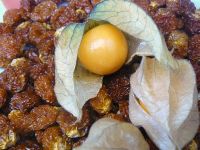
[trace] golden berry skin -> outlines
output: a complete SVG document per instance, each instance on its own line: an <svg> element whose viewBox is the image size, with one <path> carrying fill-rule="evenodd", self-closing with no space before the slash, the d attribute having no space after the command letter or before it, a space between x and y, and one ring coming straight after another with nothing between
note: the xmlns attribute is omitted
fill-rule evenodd
<svg viewBox="0 0 200 150"><path fill-rule="evenodd" d="M78 57L82 65L88 70L96 74L102 75L106 75L114 73L122 67L126 60L128 52L128 46L127 41L123 33L116 27L110 24L104 24L96 27L90 30L84 35L81 43L79 49Z"/></svg>

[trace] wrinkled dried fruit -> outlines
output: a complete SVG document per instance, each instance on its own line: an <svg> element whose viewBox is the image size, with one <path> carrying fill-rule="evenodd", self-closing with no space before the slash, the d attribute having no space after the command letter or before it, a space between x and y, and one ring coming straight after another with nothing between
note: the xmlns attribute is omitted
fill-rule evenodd
<svg viewBox="0 0 200 150"><path fill-rule="evenodd" d="M90 100L90 104L93 109L100 114L106 114L111 110L112 102L112 101L110 97L107 92L106 88L104 87L102 87L96 97Z"/></svg>
<svg viewBox="0 0 200 150"><path fill-rule="evenodd" d="M129 117L129 104L128 100L123 100L125 101L120 101L119 104L119 112L118 113L122 116L123 116L125 120L129 121L130 120Z"/></svg>
<svg viewBox="0 0 200 150"><path fill-rule="evenodd" d="M185 29L190 35L199 34L200 32L200 11L196 11L196 13L188 13L183 16L184 23L185 27Z"/></svg>
<svg viewBox="0 0 200 150"><path fill-rule="evenodd" d="M175 30L173 31L172 31L168 37L167 41L168 47L171 51L172 50L174 55L180 58L183 58L187 56L188 52L188 42L189 38L187 34L184 32L179 30Z"/></svg>
<svg viewBox="0 0 200 150"><path fill-rule="evenodd" d="M194 35L194 36L190 38L189 43L189 59L193 61L200 61L200 34L198 35Z"/></svg>
<svg viewBox="0 0 200 150"><path fill-rule="evenodd" d="M26 21L24 22L23 22L17 26L14 32L17 36L21 36L22 38L25 42L29 42L29 32L31 24L31 22L30 21Z"/></svg>
<svg viewBox="0 0 200 150"><path fill-rule="evenodd" d="M52 127L46 129L46 130L42 132L43 131L39 131L43 133L40 133L41 144L42 144L44 150L70 150L71 148L71 143L67 141L67 140L62 134L61 128L53 126L55 127Z"/></svg>
<svg viewBox="0 0 200 150"><path fill-rule="evenodd" d="M45 0L47 1L42 2L36 6L31 14L31 18L33 21L44 22L50 19L50 18L52 14L56 9L57 7L56 3L54 3L54 2L50 0Z"/></svg>
<svg viewBox="0 0 200 150"><path fill-rule="evenodd" d="M7 97L7 93L5 89L1 88L0 89L0 108L5 104Z"/></svg>
<svg viewBox="0 0 200 150"><path fill-rule="evenodd" d="M55 103L56 99L56 97L54 91L53 83L51 79L48 75L42 75L40 76L35 80L34 85L35 92L44 100L49 103Z"/></svg>
<svg viewBox="0 0 200 150"><path fill-rule="evenodd" d="M53 26L54 29L57 29L70 23L77 22L79 21L79 17L78 14L77 14L75 9L68 7L61 7L58 9L52 14L51 21L50 21L52 26Z"/></svg>
<svg viewBox="0 0 200 150"><path fill-rule="evenodd" d="M4 23L0 23L0 34L4 34L11 33L13 32L13 28L10 26Z"/></svg>
<svg viewBox="0 0 200 150"><path fill-rule="evenodd" d="M20 56L21 52L21 49L23 45L22 41L18 41L17 37L15 35L11 34L3 34L1 35L0 36L0 67L6 67L11 60L19 56ZM5 63L4 60L7 60Z"/></svg>
<svg viewBox="0 0 200 150"><path fill-rule="evenodd" d="M39 63L32 65L30 68L30 77L35 80L40 76L44 75L47 67L45 66L47 65L40 63Z"/></svg>
<svg viewBox="0 0 200 150"><path fill-rule="evenodd" d="M82 118L80 122L76 122L77 120L78 119L71 114L63 110L61 110L58 116L57 121L57 122L60 126L60 129L61 127L63 133L70 138L72 138L83 137L87 132L89 127L90 121L89 113L87 109L85 108L83 108L83 114Z"/></svg>
<svg viewBox="0 0 200 150"><path fill-rule="evenodd" d="M40 100L39 95L38 97L32 89L29 89L20 93L17 93L11 98L10 107L12 110L20 110L21 112L25 112L29 110L35 106L39 104Z"/></svg>
<svg viewBox="0 0 200 150"><path fill-rule="evenodd" d="M52 106L46 105L40 105L40 106L33 108L30 113L24 113L19 111L19 110L12 110L8 116L16 130L20 133L26 133L31 131L35 131L44 129L53 124L54 124L58 115L58 108Z"/></svg>
<svg viewBox="0 0 200 150"><path fill-rule="evenodd" d="M7 148L12 146L15 145L17 139L16 134L7 117L3 115L0 114L0 149L7 149Z"/></svg>
<svg viewBox="0 0 200 150"><path fill-rule="evenodd" d="M122 75L118 76L113 76L110 81L106 84L106 87L108 91L108 94L111 96L112 100L117 101L123 100L128 98L130 89L130 83L129 76L125 75Z"/></svg>
<svg viewBox="0 0 200 150"><path fill-rule="evenodd" d="M19 67L21 68L9 66L1 75L0 73L0 85L1 85L7 90L13 93L17 93L21 91L25 88L27 81L27 75L26 71L23 68Z"/></svg>
<svg viewBox="0 0 200 150"><path fill-rule="evenodd" d="M6 11L3 17L3 19L4 23L5 23L11 26L16 25L22 21L23 21L22 14L22 10L20 9L10 9Z"/></svg>
<svg viewBox="0 0 200 150"><path fill-rule="evenodd" d="M183 23L182 20L178 19L175 14L171 11L165 8L160 8L153 16L153 18L156 23L162 32L166 35L172 32L173 30L180 29L183 27Z"/></svg>

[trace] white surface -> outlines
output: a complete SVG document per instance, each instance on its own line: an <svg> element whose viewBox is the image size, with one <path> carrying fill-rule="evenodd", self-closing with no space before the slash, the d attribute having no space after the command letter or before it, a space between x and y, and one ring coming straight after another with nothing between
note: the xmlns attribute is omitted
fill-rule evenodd
<svg viewBox="0 0 200 150"><path fill-rule="evenodd" d="M200 9L200 0L191 0L195 5L197 9Z"/></svg>
<svg viewBox="0 0 200 150"><path fill-rule="evenodd" d="M5 8L2 2L2 0L0 0L0 22L3 22L3 15L6 9Z"/></svg>

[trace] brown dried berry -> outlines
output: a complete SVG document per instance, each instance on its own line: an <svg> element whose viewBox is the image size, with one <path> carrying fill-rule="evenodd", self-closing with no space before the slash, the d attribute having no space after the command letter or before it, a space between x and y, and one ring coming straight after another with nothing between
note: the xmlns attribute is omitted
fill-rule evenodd
<svg viewBox="0 0 200 150"><path fill-rule="evenodd" d="M29 89L20 93L15 94L11 99L10 106L11 109L14 110L20 110L21 112L25 112L29 110L35 106L39 104L40 100L39 95L38 97L32 89Z"/></svg>
<svg viewBox="0 0 200 150"><path fill-rule="evenodd" d="M21 143L9 149L10 150L42 150L42 149L37 142L31 140L27 140L25 141L21 141Z"/></svg>
<svg viewBox="0 0 200 150"><path fill-rule="evenodd" d="M175 51L173 52L174 56L178 57L179 58L183 58L187 56L188 52L188 43L189 39L188 35L184 32L179 30L175 30L171 32L167 39L168 48L171 50Z"/></svg>
<svg viewBox="0 0 200 150"><path fill-rule="evenodd" d="M11 26L16 25L22 21L23 21L22 14L22 10L20 9L11 9L7 10L4 14L3 19L4 23L5 23Z"/></svg>
<svg viewBox="0 0 200 150"><path fill-rule="evenodd" d="M21 36L23 40L23 41L28 42L29 42L29 32L31 24L31 22L30 21L27 21L23 22L17 26L14 32L17 36Z"/></svg>
<svg viewBox="0 0 200 150"><path fill-rule="evenodd" d="M200 11L195 12L197 13L191 14L193 13L188 13L183 16L184 23L185 29L190 35L199 34L200 34Z"/></svg>
<svg viewBox="0 0 200 150"><path fill-rule="evenodd" d="M130 81L129 76L125 75L116 75L118 76L113 76L111 79L106 85L107 91L108 89L108 94L111 96L112 100L117 101L123 100L128 98L130 89Z"/></svg>
<svg viewBox="0 0 200 150"><path fill-rule="evenodd" d="M8 116L11 122L15 128L20 134L27 133L32 131L36 131L44 129L53 124L54 124L58 115L58 108L52 106L46 105L41 105L32 109L30 113L24 113L18 110L12 110Z"/></svg>
<svg viewBox="0 0 200 150"><path fill-rule="evenodd" d="M28 48L24 48L25 53L24 51L24 53L25 57L33 62L33 64L36 63L40 63L41 62L38 55L38 49L35 47L32 47Z"/></svg>
<svg viewBox="0 0 200 150"><path fill-rule="evenodd" d="M119 114L123 116L125 120L129 121L130 120L129 117L129 104L128 100L123 100L125 101L120 101L119 104Z"/></svg>
<svg viewBox="0 0 200 150"><path fill-rule="evenodd" d="M3 34L1 35L0 36L0 67L6 67L11 60L19 56L20 56L21 52L21 49L23 45L22 41L18 41L17 37L15 35L11 34Z"/></svg>
<svg viewBox="0 0 200 150"><path fill-rule="evenodd" d="M100 114L106 114L111 110L112 102L112 101L110 97L107 92L106 88L104 87L102 87L96 97L90 100L90 104L93 109Z"/></svg>
<svg viewBox="0 0 200 150"><path fill-rule="evenodd" d="M40 76L45 74L45 72L47 68L47 66L46 65L41 63L39 63L32 65L30 68L30 77L35 80Z"/></svg>
<svg viewBox="0 0 200 150"><path fill-rule="evenodd" d="M7 93L5 89L1 88L0 89L0 108L4 105L7 99Z"/></svg>
<svg viewBox="0 0 200 150"><path fill-rule="evenodd" d="M76 9L76 10L80 10L83 12L81 13L88 14L89 14L93 8L91 4L91 1L89 0L72 0L74 1L70 1L69 5L72 9L72 7ZM83 16L87 17L87 15L83 15ZM83 18L82 18L80 19L85 19ZM77 13L79 13L78 11Z"/></svg>
<svg viewBox="0 0 200 150"><path fill-rule="evenodd" d="M12 33L13 32L13 28L10 26L4 23L0 23L0 35L3 34Z"/></svg>
<svg viewBox="0 0 200 150"><path fill-rule="evenodd" d="M54 2L50 0L45 0L47 1L42 2L36 6L31 14L31 18L33 21L44 22L50 19L50 18L52 14L56 9L57 7L56 3L54 3Z"/></svg>
<svg viewBox="0 0 200 150"><path fill-rule="evenodd" d="M156 23L160 29L164 34L164 35L168 35L170 33L174 30L181 29L183 26L183 21L176 17L176 16L173 12L165 8L160 8L153 16L153 18Z"/></svg>
<svg viewBox="0 0 200 150"><path fill-rule="evenodd" d="M0 85L1 85L7 90L13 93L17 93L21 91L25 88L27 81L27 75L26 71L21 68L9 66L1 75L0 73Z"/></svg>
<svg viewBox="0 0 200 150"><path fill-rule="evenodd" d="M36 4L35 1L31 0L20 0L20 8L21 8L28 12L31 12L33 8L34 8Z"/></svg>
<svg viewBox="0 0 200 150"><path fill-rule="evenodd" d="M41 23L37 22L33 23L32 23L30 27L29 35L29 39L31 43L36 45L40 43L39 42L42 40L41 36L46 33L47 29L45 25Z"/></svg>
<svg viewBox="0 0 200 150"><path fill-rule="evenodd" d="M57 119L57 123L59 124L62 131L67 137L72 138L83 137L87 132L89 127L90 121L89 113L87 109L85 108L83 108L83 115L81 121L76 123L77 119L76 117L75 117L71 114L70 113L63 110L61 110L59 114Z"/></svg>
<svg viewBox="0 0 200 150"><path fill-rule="evenodd" d="M60 7L60 8L56 10L53 14L51 18L51 22L50 20L52 26L53 26L54 29L57 29L70 23L77 22L79 21L79 17L78 14L77 14L75 9L68 7Z"/></svg>
<svg viewBox="0 0 200 150"><path fill-rule="evenodd" d="M56 99L54 91L53 83L51 79L48 75L42 75L40 76L35 80L34 85L35 90L37 94L38 95L44 100L49 103L55 103Z"/></svg>
<svg viewBox="0 0 200 150"><path fill-rule="evenodd" d="M200 61L200 34L198 35L199 34L195 35L194 36L190 38L189 43L189 59L193 61Z"/></svg>
<svg viewBox="0 0 200 150"><path fill-rule="evenodd" d="M17 141L17 137L11 124L10 123L10 122L6 116L0 114L0 149L6 149L14 145L15 145L16 141Z"/></svg>
<svg viewBox="0 0 200 150"><path fill-rule="evenodd" d="M42 139L40 140L43 148L45 150L70 150L71 148L71 143L67 142L67 140L62 134L62 132L60 128L56 126L52 127L47 128L44 132L40 131L41 132L43 133L38 134L39 135L41 136L38 138ZM37 133L36 135L37 136Z"/></svg>

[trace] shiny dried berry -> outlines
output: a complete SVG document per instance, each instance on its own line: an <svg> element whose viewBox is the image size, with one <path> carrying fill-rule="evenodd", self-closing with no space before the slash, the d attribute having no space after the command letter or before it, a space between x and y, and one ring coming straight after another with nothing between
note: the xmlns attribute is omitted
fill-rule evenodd
<svg viewBox="0 0 200 150"><path fill-rule="evenodd" d="M57 6L55 2L54 4L54 2L50 0L47 0L42 2L36 6L31 14L31 18L33 21L44 22L50 19L52 13L56 10Z"/></svg>
<svg viewBox="0 0 200 150"><path fill-rule="evenodd" d="M198 34L200 34L200 11L196 11L196 13L192 14L193 13L188 13L183 16L185 30L191 35Z"/></svg>
<svg viewBox="0 0 200 150"><path fill-rule="evenodd" d="M56 97L54 91L53 83L51 79L48 75L42 75L38 77L34 82L34 87L37 94L38 95L44 100L49 103L55 103L56 99Z"/></svg>
<svg viewBox="0 0 200 150"><path fill-rule="evenodd" d="M119 104L119 113L122 117L123 116L124 119L128 121L130 120L129 117L129 104L128 100L123 100L125 101L120 101Z"/></svg>
<svg viewBox="0 0 200 150"><path fill-rule="evenodd" d="M11 9L7 10L4 14L3 19L4 23L5 23L11 26L16 25L22 21L23 21L22 14L22 10L20 9Z"/></svg>
<svg viewBox="0 0 200 150"><path fill-rule="evenodd" d="M100 114L105 114L109 113L109 112L111 109L112 101L110 97L107 92L106 88L104 87L102 87L96 97L90 100L90 104L93 109Z"/></svg>
<svg viewBox="0 0 200 150"><path fill-rule="evenodd" d="M113 76L110 81L106 84L106 87L108 91L108 94L111 96L112 100L117 101L123 100L128 98L130 89L130 81L129 76L125 75L115 75L117 76Z"/></svg>
<svg viewBox="0 0 200 150"><path fill-rule="evenodd" d="M36 45L39 44L39 43L41 40L42 39L41 36L46 33L47 30L45 25L41 23L37 22L33 23L32 23L30 27L29 35L29 39L31 43Z"/></svg>
<svg viewBox="0 0 200 150"><path fill-rule="evenodd" d="M193 61L200 61L200 34L198 35L194 35L194 36L190 38L189 43L189 59Z"/></svg>
<svg viewBox="0 0 200 150"><path fill-rule="evenodd" d="M47 128L44 132L40 131L41 132L43 132L37 135L40 135L41 143L44 150L70 150L71 148L71 143L67 142L67 140L62 134L62 132L60 128L56 126L52 127Z"/></svg>
<svg viewBox="0 0 200 150"><path fill-rule="evenodd" d="M104 118L109 118L114 119L120 121L125 121L125 120L122 115L118 114L111 113L107 114L104 116L102 117Z"/></svg>
<svg viewBox="0 0 200 150"><path fill-rule="evenodd" d="M89 127L90 121L89 113L87 109L85 108L83 108L83 113L82 120L80 122L76 122L77 120L78 119L71 114L70 113L63 110L61 110L59 114L57 119L57 123L59 124L62 131L67 137L72 138L83 137L87 132Z"/></svg>
<svg viewBox="0 0 200 150"><path fill-rule="evenodd" d="M188 43L189 39L188 35L184 32L179 30L175 30L171 32L167 39L168 49L169 47L169 49L174 51L173 53L175 57L182 58L186 57L188 53Z"/></svg>
<svg viewBox="0 0 200 150"><path fill-rule="evenodd" d="M52 106L46 105L40 105L40 106L33 108L30 113L24 113L18 110L12 110L8 116L11 122L17 131L22 134L25 133L32 131L36 131L44 129L53 124L56 122L56 119L58 115L58 108Z"/></svg>
<svg viewBox="0 0 200 150"><path fill-rule="evenodd" d="M10 26L4 23L0 23L0 34L4 34L11 33L13 32L13 28Z"/></svg>
<svg viewBox="0 0 200 150"><path fill-rule="evenodd" d="M22 41L18 41L17 37L15 35L11 34L3 34L1 35L0 36L0 67L6 67L11 60L19 56L20 56L21 52L21 49L23 45Z"/></svg>
<svg viewBox="0 0 200 150"><path fill-rule="evenodd" d="M153 18L156 23L160 29L162 31L164 35L167 35L173 31L173 30L180 29L183 27L183 21L176 17L176 16L173 12L165 8L160 8L153 16Z"/></svg>
<svg viewBox="0 0 200 150"><path fill-rule="evenodd" d="M10 150L42 150L42 149L36 141L27 140L25 141L21 141L23 142L9 149Z"/></svg>
<svg viewBox="0 0 200 150"><path fill-rule="evenodd" d="M146 11L148 11L148 8L150 4L150 0L131 0Z"/></svg>
<svg viewBox="0 0 200 150"><path fill-rule="evenodd" d="M29 89L20 93L17 93L11 98L10 107L12 110L20 110L21 112L25 112L29 110L35 106L39 104L40 100L39 96L37 96L35 92L31 89Z"/></svg>
<svg viewBox="0 0 200 150"><path fill-rule="evenodd" d="M13 93L16 93L21 91L25 88L27 81L27 74L23 68L21 68L9 66L0 76L0 85L1 85L7 90Z"/></svg>
<svg viewBox="0 0 200 150"><path fill-rule="evenodd" d="M0 149L6 149L14 145L15 145L17 138L16 133L15 133L13 128L11 124L10 123L10 122L6 116L0 114Z"/></svg>
<svg viewBox="0 0 200 150"><path fill-rule="evenodd" d="M5 89L1 88L0 89L0 108L4 105L7 99L7 93Z"/></svg>
<svg viewBox="0 0 200 150"><path fill-rule="evenodd" d="M23 41L28 42L29 42L29 32L31 24L31 22L30 21L27 21L23 22L17 26L14 32L17 36L21 36L23 40Z"/></svg>
<svg viewBox="0 0 200 150"><path fill-rule="evenodd" d="M42 34L40 38L42 39L40 41L37 45L37 47L39 51L39 55L46 56L50 54L54 54L55 47L54 44L54 36L55 32L53 31L49 31L45 32L43 35Z"/></svg>
<svg viewBox="0 0 200 150"><path fill-rule="evenodd" d="M61 7L55 11L51 17L51 21L50 21L52 26L53 26L54 29L57 29L61 27L74 22L78 22L80 20L78 14L77 14L75 9L68 7Z"/></svg>
<svg viewBox="0 0 200 150"><path fill-rule="evenodd" d="M10 64L11 67L15 67L17 69L21 69L26 72L30 71L29 70L30 65L31 65L29 60L23 57L19 58L13 59L11 63Z"/></svg>

